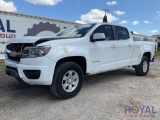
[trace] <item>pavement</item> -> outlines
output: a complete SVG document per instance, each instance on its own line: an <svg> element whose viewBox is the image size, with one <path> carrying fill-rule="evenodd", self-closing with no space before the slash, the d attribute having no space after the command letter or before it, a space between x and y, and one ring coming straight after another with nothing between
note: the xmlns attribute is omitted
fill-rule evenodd
<svg viewBox="0 0 160 120"><path fill-rule="evenodd" d="M51 94L49 86L35 86L27 87L23 86L15 79L4 74L4 67L0 67L0 120L160 120L160 62L160 57L156 57L155 62L151 63L149 72L147 76L142 77L136 76L133 68L131 67L119 70L99 74L85 77L84 84L79 94L75 97L71 99L65 100L61 100L56 98Z"/></svg>

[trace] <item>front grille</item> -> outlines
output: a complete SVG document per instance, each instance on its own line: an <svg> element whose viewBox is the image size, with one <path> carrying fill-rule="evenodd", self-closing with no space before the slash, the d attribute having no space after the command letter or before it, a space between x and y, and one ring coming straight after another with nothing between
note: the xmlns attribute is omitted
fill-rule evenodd
<svg viewBox="0 0 160 120"><path fill-rule="evenodd" d="M23 45L24 44L9 44L8 46L7 44L7 49L12 50L10 51L20 52Z"/></svg>
<svg viewBox="0 0 160 120"><path fill-rule="evenodd" d="M12 44L9 44L5 47L12 52L8 53L6 53L6 54L9 60L10 59L14 61L19 62L20 62L21 53L26 46L33 46L33 44L29 44L19 43L13 43L15 44L11 43Z"/></svg>
<svg viewBox="0 0 160 120"><path fill-rule="evenodd" d="M14 61L19 62L20 62L20 55L19 55L22 49L23 45L24 44L10 44L6 46L7 49L11 51L11 53L6 53L9 60L10 59ZM17 53L15 56L11 55L13 52Z"/></svg>
<svg viewBox="0 0 160 120"><path fill-rule="evenodd" d="M20 62L20 57L12 57L8 55L8 59L10 59L17 62Z"/></svg>

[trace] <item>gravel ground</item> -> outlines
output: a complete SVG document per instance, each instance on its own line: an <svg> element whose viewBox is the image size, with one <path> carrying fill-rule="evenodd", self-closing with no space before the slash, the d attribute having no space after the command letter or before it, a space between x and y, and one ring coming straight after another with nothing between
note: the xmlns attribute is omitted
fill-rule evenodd
<svg viewBox="0 0 160 120"><path fill-rule="evenodd" d="M5 75L4 71L4 67L0 67L0 120L153 120L160 120L160 62L160 57L157 57L154 63L151 63L150 71L147 76L143 77L139 77L135 75L135 71L131 68L109 72L104 73L92 76L85 77L85 81L82 89L79 94L75 97L71 99L67 100L60 100L53 97L48 86L39 86L25 87L20 84L13 78ZM149 106L151 111L151 105L157 113L156 114L156 118L146 117L137 117L125 116L125 106Z"/></svg>

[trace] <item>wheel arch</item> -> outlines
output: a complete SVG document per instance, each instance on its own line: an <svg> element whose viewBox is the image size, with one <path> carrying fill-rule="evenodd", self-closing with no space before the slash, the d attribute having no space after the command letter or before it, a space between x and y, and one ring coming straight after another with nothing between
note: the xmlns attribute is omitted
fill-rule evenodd
<svg viewBox="0 0 160 120"><path fill-rule="evenodd" d="M144 56L148 57L150 63L151 59L151 52L145 52L142 57Z"/></svg>
<svg viewBox="0 0 160 120"><path fill-rule="evenodd" d="M62 58L57 61L55 69L59 64L60 64L64 62L72 62L77 63L82 69L85 76L87 69L87 62L85 57L81 56L72 56L70 57L66 57Z"/></svg>

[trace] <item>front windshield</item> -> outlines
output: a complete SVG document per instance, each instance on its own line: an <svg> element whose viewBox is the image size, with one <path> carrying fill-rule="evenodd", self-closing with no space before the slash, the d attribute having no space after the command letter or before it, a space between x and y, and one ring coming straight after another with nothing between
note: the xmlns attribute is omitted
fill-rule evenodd
<svg viewBox="0 0 160 120"><path fill-rule="evenodd" d="M82 37L86 35L89 31L95 24L85 24L83 25L77 25L67 28L62 31L61 31L56 34L55 35L55 36L60 37Z"/></svg>

